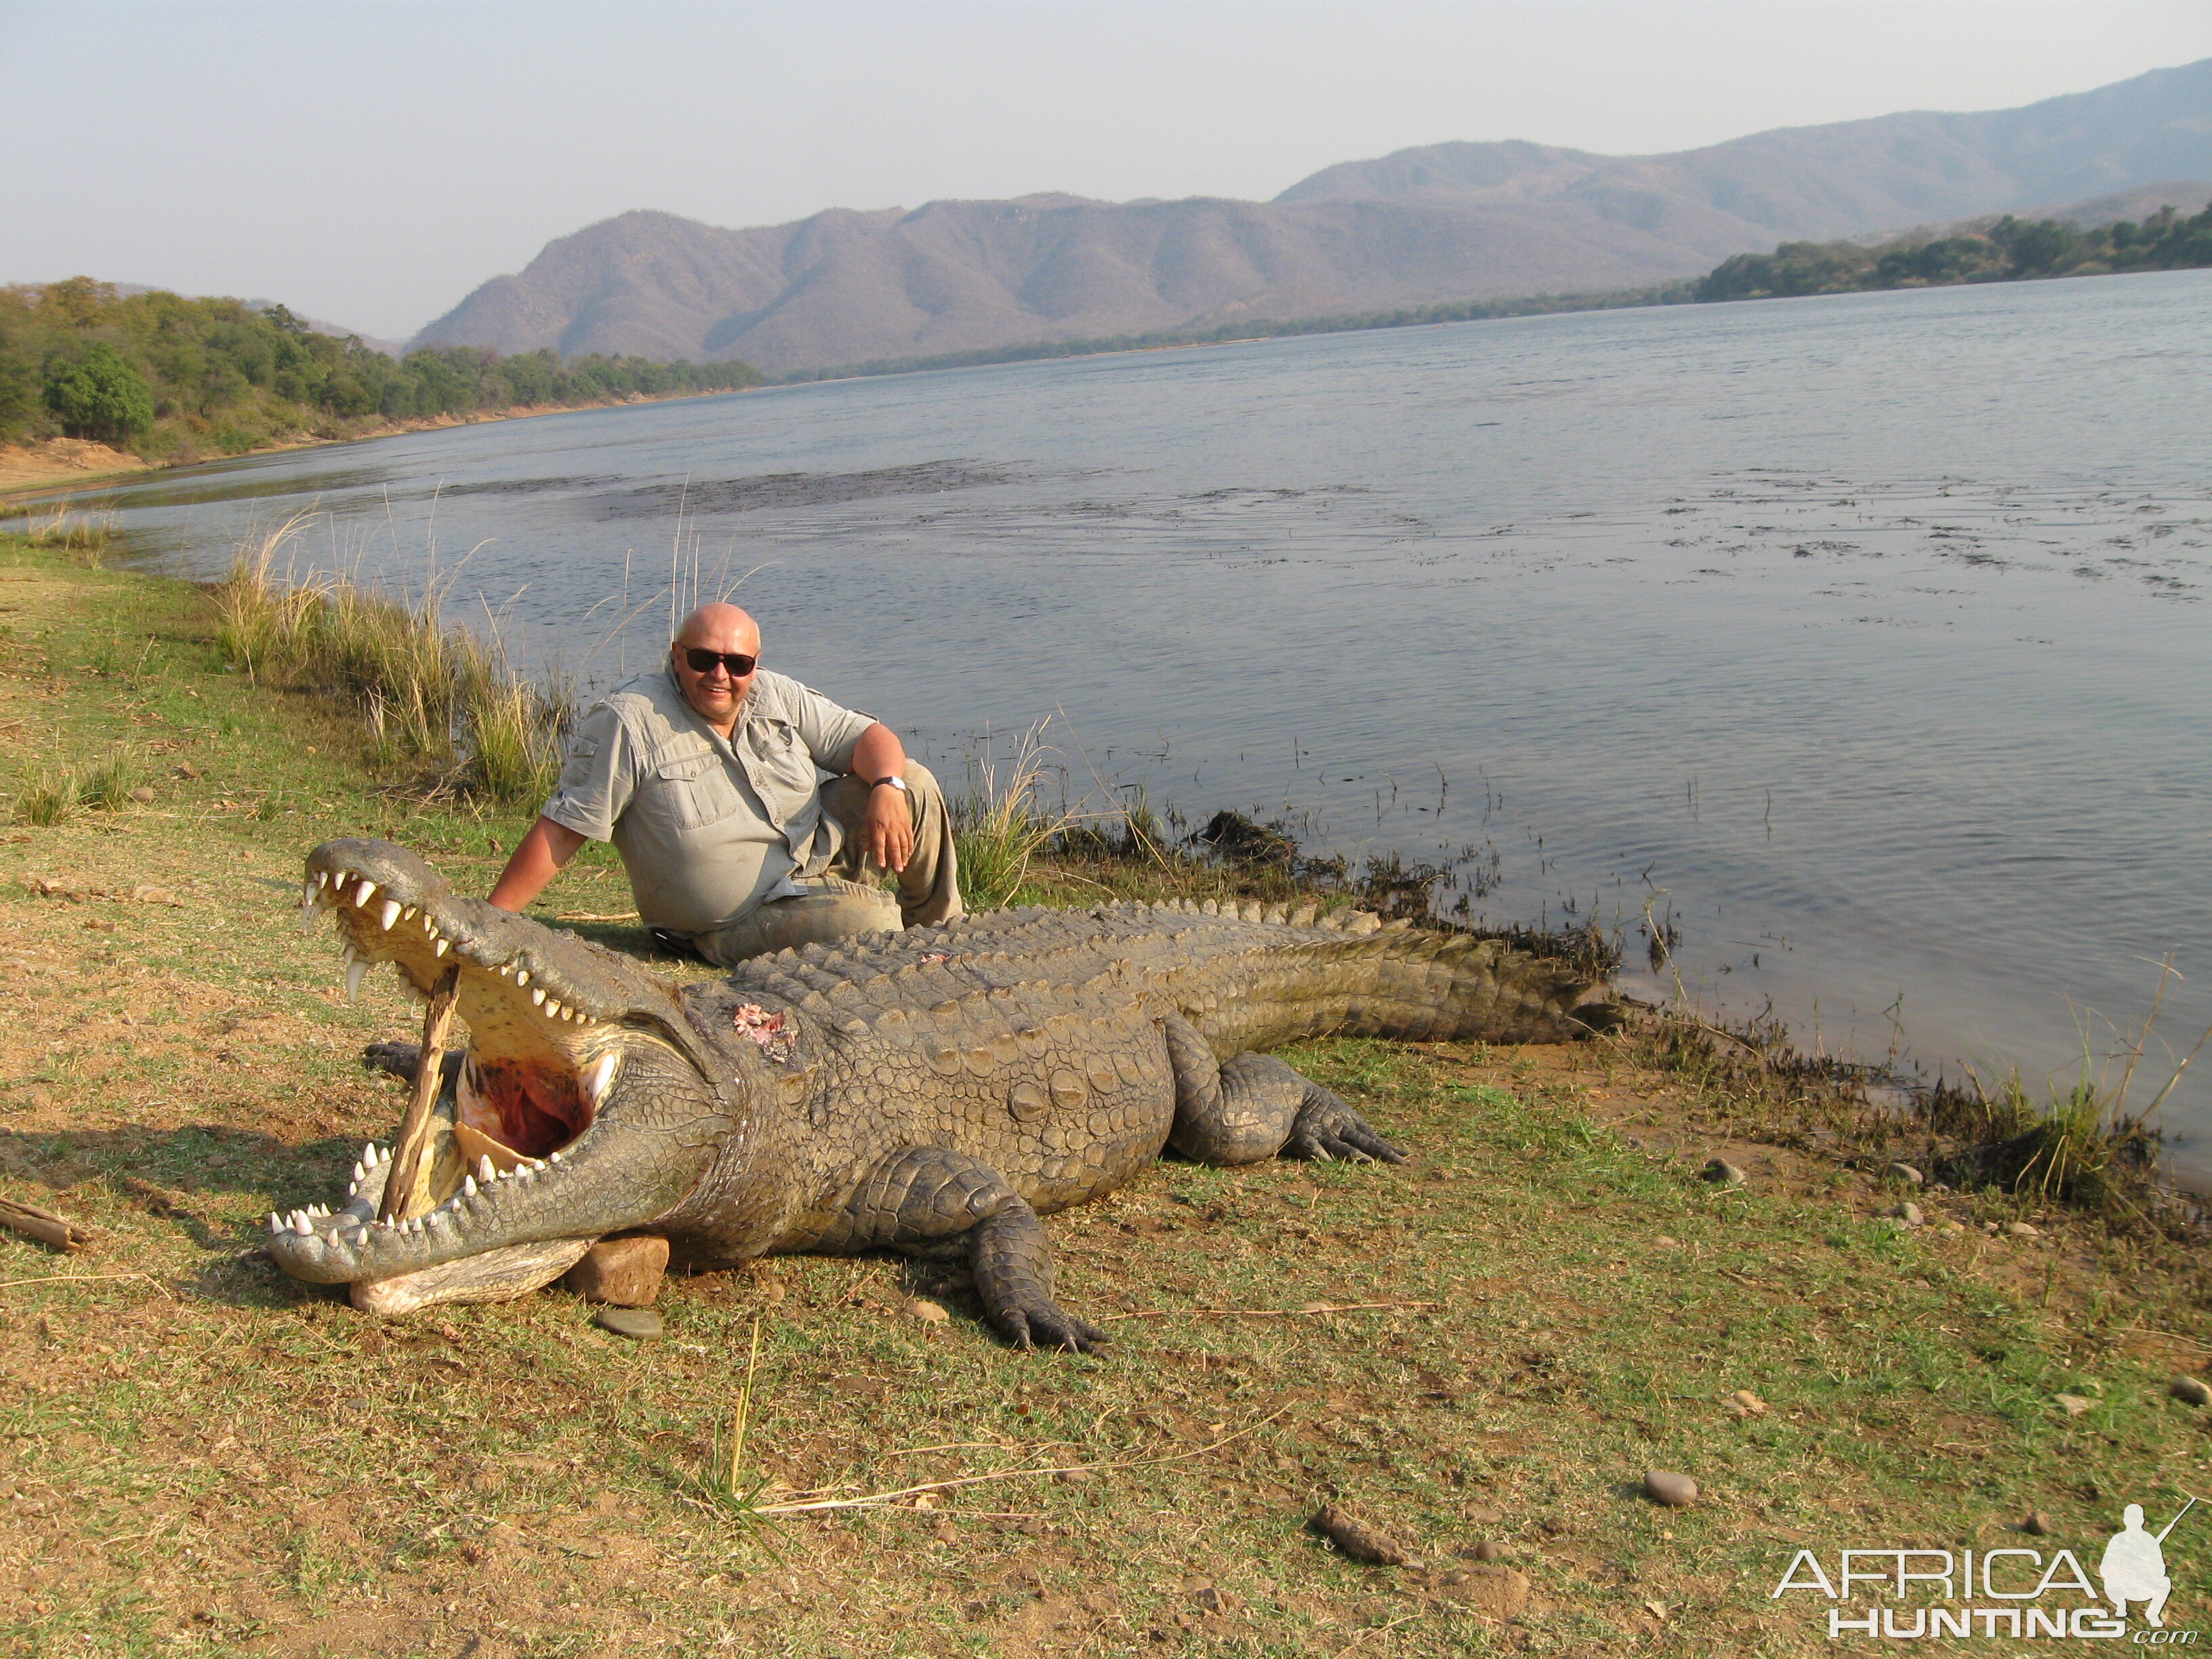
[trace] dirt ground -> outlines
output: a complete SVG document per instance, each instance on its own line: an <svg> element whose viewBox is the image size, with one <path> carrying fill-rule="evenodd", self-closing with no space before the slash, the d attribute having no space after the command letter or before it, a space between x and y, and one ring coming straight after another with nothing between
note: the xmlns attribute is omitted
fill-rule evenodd
<svg viewBox="0 0 2212 1659"><path fill-rule="evenodd" d="M0 493L48 484L82 482L111 475L145 470L149 464L139 458L91 441L57 438L33 446L0 445Z"/></svg>
<svg viewBox="0 0 2212 1659"><path fill-rule="evenodd" d="M329 835L392 834L480 890L521 821L422 809L364 771L358 734L335 714L222 672L189 592L20 553L0 574L0 788L114 766L144 794L0 832L0 1196L64 1213L94 1240L73 1255L0 1233L0 1646L21 1654L1793 1654L1832 1651L1820 1597L1770 1595L1797 1552L1899 1547L2099 1551L2127 1501L2165 1516L2212 1485L2212 1415L2169 1392L2212 1358L2208 1309L2152 1250L2000 1196L1900 1187L1606 1043L1523 1049L1320 1041L1289 1057L1355 1101L1413 1154L1404 1167L1161 1164L1127 1190L1050 1221L1066 1301L1116 1336L1104 1357L1012 1353L990 1335L960 1274L885 1260L796 1259L669 1282L661 1340L619 1340L565 1291L381 1322L276 1273L256 1244L267 1212L336 1198L363 1140L389 1139L400 1090L357 1063L366 1041L411 1032L418 1016L386 975L347 1003L329 939L295 927L300 855ZM2212 1526L2168 1540L2177 1629L2212 1617ZM1322 1504L1346 1507L1395 1540L1419 1565L1355 1562L1309 1524ZM618 912L619 876L586 863L550 894L549 914ZM1662 1509L1641 1488L1653 1468L1694 1477L1696 1504ZM735 1480L731 1431L756 1330L761 1355ZM1715 1156L1741 1169L1741 1184L1705 1178Z"/></svg>

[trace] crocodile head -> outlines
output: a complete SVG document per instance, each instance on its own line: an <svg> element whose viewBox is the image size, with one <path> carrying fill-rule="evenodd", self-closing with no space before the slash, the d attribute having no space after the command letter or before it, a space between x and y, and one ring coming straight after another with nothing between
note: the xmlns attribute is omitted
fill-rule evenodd
<svg viewBox="0 0 2212 1659"><path fill-rule="evenodd" d="M309 854L302 900L302 926L333 913L350 994L374 963L391 963L404 982L426 999L448 971L458 968L458 1018L468 1033L450 1094L441 1102L415 1189L390 1223L376 1219L392 1159L367 1147L344 1205L271 1218L270 1253L288 1274L319 1283L380 1280L548 1241L583 1240L652 1224L697 1188L738 1125L725 1098L736 1092L730 1070L698 1036L671 990L633 960L459 894L422 859L390 842L340 839Z"/></svg>

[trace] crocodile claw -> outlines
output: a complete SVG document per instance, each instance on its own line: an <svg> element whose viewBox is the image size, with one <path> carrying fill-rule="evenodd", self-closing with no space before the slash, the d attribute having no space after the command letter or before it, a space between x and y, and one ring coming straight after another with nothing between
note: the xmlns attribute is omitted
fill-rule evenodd
<svg viewBox="0 0 2212 1659"><path fill-rule="evenodd" d="M1110 1336L1088 1322L1071 1315L1048 1300L1025 1306L1001 1310L994 1322L1007 1340L1020 1350L1062 1349L1089 1354L1111 1341Z"/></svg>
<svg viewBox="0 0 2212 1659"><path fill-rule="evenodd" d="M1378 1162L1395 1164L1405 1161L1407 1154L1377 1133L1347 1102L1317 1085L1309 1084L1307 1097L1294 1121L1292 1130L1279 1156L1288 1158L1316 1161Z"/></svg>

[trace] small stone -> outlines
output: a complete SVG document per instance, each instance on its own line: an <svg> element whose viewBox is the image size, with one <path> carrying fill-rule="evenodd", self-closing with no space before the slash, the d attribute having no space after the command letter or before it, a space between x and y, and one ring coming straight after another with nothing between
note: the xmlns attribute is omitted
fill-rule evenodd
<svg viewBox="0 0 2212 1659"><path fill-rule="evenodd" d="M2069 1393L2060 1393L2054 1396L2055 1402L2071 1418L2080 1416L2090 1410L2095 1402L2087 1397Z"/></svg>
<svg viewBox="0 0 2212 1659"><path fill-rule="evenodd" d="M1655 1247L1662 1249L1680 1249L1680 1241L1669 1236L1659 1235L1653 1241Z"/></svg>
<svg viewBox="0 0 2212 1659"><path fill-rule="evenodd" d="M1942 1231L1948 1235L1963 1235L1966 1230L1962 1224L1954 1221L1946 1224Z"/></svg>
<svg viewBox="0 0 2212 1659"><path fill-rule="evenodd" d="M1911 1187L1922 1187L1925 1182L1925 1177L1923 1172L1913 1165L1901 1162L1892 1162L1884 1170L1885 1178L1902 1182Z"/></svg>
<svg viewBox="0 0 2212 1659"><path fill-rule="evenodd" d="M1893 1206L1889 1213L1905 1228L1917 1228L1924 1224L1925 1216L1919 1206L1909 1200Z"/></svg>
<svg viewBox="0 0 2212 1659"><path fill-rule="evenodd" d="M2034 1237L2039 1236L2039 1229L2029 1224L2021 1221L2013 1221L2005 1224L2002 1230L2006 1236L2015 1237Z"/></svg>
<svg viewBox="0 0 2212 1659"><path fill-rule="evenodd" d="M592 1323L609 1333L637 1340L657 1340L664 1334L665 1322L659 1314L649 1309L605 1305L595 1310Z"/></svg>
<svg viewBox="0 0 2212 1659"><path fill-rule="evenodd" d="M908 1316L932 1324L942 1324L948 1322L950 1316L946 1310L938 1302L922 1298L910 1298L900 1303L900 1311Z"/></svg>
<svg viewBox="0 0 2212 1659"><path fill-rule="evenodd" d="M2020 1529L2026 1534L2037 1536L2047 1536L2052 1534L2053 1525L2046 1514L2039 1510L2029 1510L2020 1523Z"/></svg>
<svg viewBox="0 0 2212 1659"><path fill-rule="evenodd" d="M1738 1389L1730 1397L1731 1401L1741 1407L1747 1415L1762 1415L1769 1409L1767 1402L1749 1389Z"/></svg>
<svg viewBox="0 0 2212 1659"><path fill-rule="evenodd" d="M1725 1159L1716 1157L1705 1164L1701 1172L1703 1178L1716 1184L1730 1187L1742 1186L1747 1179L1745 1170Z"/></svg>
<svg viewBox="0 0 2212 1659"><path fill-rule="evenodd" d="M1486 1540L1478 1543L1470 1551L1463 1553L1470 1559L1483 1563L1493 1563L1502 1559L1504 1553L1502 1547L1494 1541Z"/></svg>
<svg viewBox="0 0 2212 1659"><path fill-rule="evenodd" d="M1697 1482L1686 1474L1653 1469L1644 1476L1642 1487L1644 1493L1650 1501L1665 1507L1686 1507L1697 1503L1699 1494Z"/></svg>
<svg viewBox="0 0 2212 1659"><path fill-rule="evenodd" d="M129 798L133 801L142 805L150 804L156 799L156 793L151 787L142 786L129 791Z"/></svg>
<svg viewBox="0 0 2212 1659"><path fill-rule="evenodd" d="M2195 1407L2212 1406L2212 1387L2201 1378L2179 1375L2171 1381L2169 1391L2172 1397Z"/></svg>
<svg viewBox="0 0 2212 1659"><path fill-rule="evenodd" d="M661 1288L670 1254L669 1240L659 1237L641 1236L600 1240L593 1244L564 1277L562 1285L588 1302L626 1307L646 1307L654 1302Z"/></svg>

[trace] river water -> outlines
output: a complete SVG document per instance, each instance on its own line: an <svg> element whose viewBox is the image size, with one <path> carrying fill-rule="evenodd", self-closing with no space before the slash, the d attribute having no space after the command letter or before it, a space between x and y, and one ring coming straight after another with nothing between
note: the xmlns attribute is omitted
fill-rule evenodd
<svg viewBox="0 0 2212 1659"><path fill-rule="evenodd" d="M1494 321L845 382L456 428L171 472L112 493L122 526L167 568L214 574L241 541L307 509L286 558L420 587L435 572L455 615L499 615L531 659L587 684L653 660L666 637L670 582L712 598L740 577L773 664L888 720L957 777L963 757L1047 717L1074 793L1141 787L1151 805L1291 817L1318 848L1455 861L1469 914L1498 921L1589 917L1624 929L1642 989L1646 913L1673 926L1683 988L1711 1008L1778 1012L1808 1045L2068 1083L2142 1019L2169 954L2179 973L2131 1096L2143 1104L2212 1020L2212 271ZM2212 1093L2191 1073L2163 1114L2176 1161L2195 1184L2212 1170Z"/></svg>

